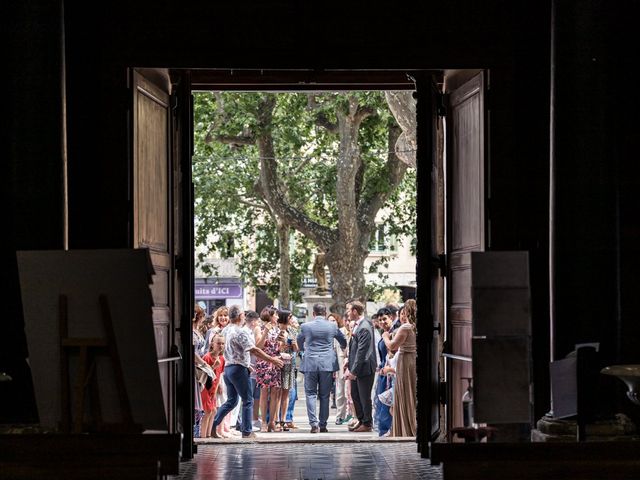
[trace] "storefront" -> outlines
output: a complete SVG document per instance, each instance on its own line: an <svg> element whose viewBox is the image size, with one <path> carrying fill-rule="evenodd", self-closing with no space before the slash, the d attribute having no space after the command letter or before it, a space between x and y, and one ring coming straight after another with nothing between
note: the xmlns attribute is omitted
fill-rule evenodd
<svg viewBox="0 0 640 480"><path fill-rule="evenodd" d="M206 306L206 310L207 314L211 314L220 306L236 304L240 304L244 306L244 289L239 279L221 278L196 278L194 289L196 303Z"/></svg>

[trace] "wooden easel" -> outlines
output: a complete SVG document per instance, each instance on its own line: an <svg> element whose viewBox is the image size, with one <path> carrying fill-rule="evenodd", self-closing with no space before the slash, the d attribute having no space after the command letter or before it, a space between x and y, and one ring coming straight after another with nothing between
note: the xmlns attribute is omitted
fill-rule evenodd
<svg viewBox="0 0 640 480"><path fill-rule="evenodd" d="M61 421L60 432L65 433L84 433L87 427L99 432L139 433L142 429L134 423L129 398L125 387L123 371L117 347L111 314L106 295L99 295L100 310L106 338L80 338L68 336L68 300L66 295L59 295L59 323L61 394ZM109 357L114 374L122 418L122 423L114 424L105 424L102 418L95 358L100 355ZM69 361L73 352L79 352L78 368L73 393L74 400L73 417L71 413L72 402ZM85 411L85 398L88 391L92 425L84 423Z"/></svg>

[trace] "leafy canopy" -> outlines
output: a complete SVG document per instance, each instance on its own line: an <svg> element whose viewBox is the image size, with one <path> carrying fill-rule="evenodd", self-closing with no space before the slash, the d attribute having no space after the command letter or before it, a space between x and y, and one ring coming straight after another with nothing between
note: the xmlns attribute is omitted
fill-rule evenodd
<svg viewBox="0 0 640 480"><path fill-rule="evenodd" d="M360 104L374 109L375 113L362 122L359 133L359 145L365 169L360 195L366 196L389 188L384 167L388 153L393 147L388 145L388 129L395 121L387 106L383 92L359 92L310 94L302 93L269 94L265 93L203 92L194 94L194 144L193 173L195 204L195 242L201 248L196 261L206 274L216 275L215 269L206 260L216 252L223 257L233 257L245 283L252 286L266 286L269 295L275 298L279 287L279 251L275 217L256 186L259 180L260 158L255 140L259 134L268 133L272 137L277 164L279 182L290 204L320 224L333 228L338 227L335 195L339 150L339 135L322 125L318 118L331 125L337 124L337 111L346 111L349 106L349 96L356 96ZM415 172L409 169L399 188L393 193L385 206L383 220L390 235L415 237ZM290 234L291 272L291 296L294 301L301 301L299 291L304 277L309 272L315 247L309 239L291 228ZM276 99L272 122L264 127L268 132L259 132L260 105L266 95L275 95Z"/></svg>

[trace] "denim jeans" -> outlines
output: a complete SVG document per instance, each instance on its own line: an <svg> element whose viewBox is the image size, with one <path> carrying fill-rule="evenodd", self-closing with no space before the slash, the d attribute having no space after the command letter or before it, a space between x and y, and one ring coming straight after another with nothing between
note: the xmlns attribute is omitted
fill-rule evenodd
<svg viewBox="0 0 640 480"><path fill-rule="evenodd" d="M375 397L374 401L375 407L375 422L377 425L377 429L379 436L381 436L391 429L392 417L390 413L390 408L380 402L378 395L384 392L387 388L391 388L386 384L390 381L386 375L378 375L375 392Z"/></svg>
<svg viewBox="0 0 640 480"><path fill-rule="evenodd" d="M294 372L294 378L292 387L289 391L288 403L288 407L286 412L286 416L285 420L288 422L293 422L293 416L295 405L296 400L298 399L297 390L297 368Z"/></svg>
<svg viewBox="0 0 640 480"><path fill-rule="evenodd" d="M218 409L213 422L213 428L217 427L225 416L237 405L239 396L242 401L241 416L242 434L248 434L252 432L253 391L251 385L248 368L235 364L225 366L224 373L224 378L227 388L227 401Z"/></svg>

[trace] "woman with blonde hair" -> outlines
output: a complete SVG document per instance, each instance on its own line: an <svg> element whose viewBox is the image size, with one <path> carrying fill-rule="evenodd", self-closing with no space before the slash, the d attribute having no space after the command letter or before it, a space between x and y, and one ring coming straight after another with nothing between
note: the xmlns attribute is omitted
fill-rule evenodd
<svg viewBox="0 0 640 480"><path fill-rule="evenodd" d="M221 333L224 328L228 325L229 321L229 311L227 306L221 306L213 312L211 327L206 331L205 339L207 347L209 347L212 339L215 334Z"/></svg>
<svg viewBox="0 0 640 480"><path fill-rule="evenodd" d="M393 414L391 432L391 436L408 437L415 436L417 428L416 415L416 324L417 308L415 300L409 299L400 312L400 327L396 330L391 340L389 332L384 332L382 336L389 351L396 352L397 357L396 374L393 390Z"/></svg>

